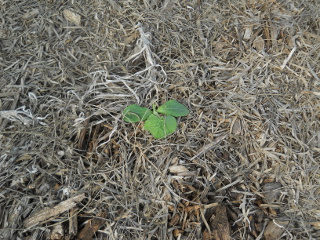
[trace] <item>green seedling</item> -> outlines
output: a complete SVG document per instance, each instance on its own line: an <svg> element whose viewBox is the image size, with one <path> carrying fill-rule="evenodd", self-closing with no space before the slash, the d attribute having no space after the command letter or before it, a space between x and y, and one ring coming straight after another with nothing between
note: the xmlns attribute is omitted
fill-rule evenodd
<svg viewBox="0 0 320 240"><path fill-rule="evenodd" d="M128 106L124 109L123 113L123 117L124 121L132 123L139 122L146 120L144 124L144 129L148 131L152 134L155 139L163 138L172 133L176 130L177 126L177 121L175 117L185 116L190 112L184 105L180 103L175 100L170 100L162 105L157 109L155 105L153 105L153 111L147 108L134 104Z"/></svg>
<svg viewBox="0 0 320 240"><path fill-rule="evenodd" d="M142 107L136 104L131 104L133 105L130 105L124 109L123 114L124 120L127 122L139 122L139 121L148 119L148 118L152 113L148 108Z"/></svg>

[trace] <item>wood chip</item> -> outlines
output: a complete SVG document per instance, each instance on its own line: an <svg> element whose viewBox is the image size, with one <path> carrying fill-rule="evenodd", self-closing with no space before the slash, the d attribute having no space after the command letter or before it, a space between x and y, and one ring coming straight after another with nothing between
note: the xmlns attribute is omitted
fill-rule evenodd
<svg viewBox="0 0 320 240"><path fill-rule="evenodd" d="M77 203L81 201L85 198L85 194L81 194L64 201L52 208L47 208L43 209L36 213L32 216L24 220L24 228L29 228L38 224L40 224L45 221L53 217L57 216L66 211L70 210L70 209L75 207Z"/></svg>
<svg viewBox="0 0 320 240"><path fill-rule="evenodd" d="M81 20L81 16L78 14L71 11L67 9L66 8L63 12L63 14L67 21L68 21L78 26L80 26Z"/></svg>
<svg viewBox="0 0 320 240"><path fill-rule="evenodd" d="M272 203L278 200L280 196L281 192L281 190L280 188L282 187L281 183L277 182L269 182L271 183L267 183L263 186L264 196L264 201L267 203Z"/></svg>
<svg viewBox="0 0 320 240"><path fill-rule="evenodd" d="M211 230L211 235L207 229L206 229L203 234L203 239L206 240L229 240L231 239L230 234L230 226L228 220L228 218L225 206L219 205L215 210L215 212L210 222L209 223Z"/></svg>
<svg viewBox="0 0 320 240"><path fill-rule="evenodd" d="M243 40L249 40L251 38L252 32L252 26L250 26L246 28L245 31L243 38Z"/></svg>
<svg viewBox="0 0 320 240"><path fill-rule="evenodd" d="M264 236L266 240L270 240L279 239L284 231L285 231L285 227L288 225L289 221L282 221L272 220L274 221L270 221L267 226L264 233Z"/></svg>
<svg viewBox="0 0 320 240"><path fill-rule="evenodd" d="M188 169L184 166L180 165L176 165L174 166L170 166L169 168L169 172L175 174L186 172L188 172Z"/></svg>
<svg viewBox="0 0 320 240"><path fill-rule="evenodd" d="M320 221L316 221L314 222L309 223L315 228L315 229L320 230Z"/></svg>
<svg viewBox="0 0 320 240"><path fill-rule="evenodd" d="M64 238L64 232L63 225L61 224L58 224L54 225L52 230L50 234L50 240L60 240Z"/></svg>
<svg viewBox="0 0 320 240"><path fill-rule="evenodd" d="M180 215L179 214L175 214L172 218L169 223L169 226L173 226L177 225L180 220Z"/></svg>
<svg viewBox="0 0 320 240"><path fill-rule="evenodd" d="M240 135L241 133L242 128L241 125L241 121L239 119L235 118L233 122L232 120L231 129L231 133L235 135Z"/></svg>
<svg viewBox="0 0 320 240"><path fill-rule="evenodd" d="M259 52L263 51L265 47L265 43L263 38L260 36L258 36L253 42L252 47L254 48Z"/></svg>
<svg viewBox="0 0 320 240"><path fill-rule="evenodd" d="M102 212L98 214L96 218L93 218L88 221L88 222L78 235L76 239L81 240L89 240L93 239L94 234L98 231L101 226L106 222L106 218L107 214L108 213Z"/></svg>

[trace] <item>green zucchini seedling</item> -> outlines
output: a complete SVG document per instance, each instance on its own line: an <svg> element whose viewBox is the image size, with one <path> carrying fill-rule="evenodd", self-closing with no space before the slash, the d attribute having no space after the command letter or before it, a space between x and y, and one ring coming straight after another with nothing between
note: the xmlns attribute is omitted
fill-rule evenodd
<svg viewBox="0 0 320 240"><path fill-rule="evenodd" d="M182 104L175 100L169 100L157 109L155 105L153 105L153 111L147 108L139 106L140 105L134 104L130 105L125 108L123 112L123 117L124 121L132 123L143 121L145 120L144 129L148 131L152 134L155 139L163 138L172 133L176 130L177 126L177 121L175 117L186 116L189 112L188 108L187 108Z"/></svg>

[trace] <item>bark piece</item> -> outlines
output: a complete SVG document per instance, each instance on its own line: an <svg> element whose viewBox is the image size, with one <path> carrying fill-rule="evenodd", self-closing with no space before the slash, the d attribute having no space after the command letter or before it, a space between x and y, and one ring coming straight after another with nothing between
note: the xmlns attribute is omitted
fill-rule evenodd
<svg viewBox="0 0 320 240"><path fill-rule="evenodd" d="M62 224L57 224L56 226L55 224L50 234L50 240L60 240L64 239L65 235L64 237L64 230Z"/></svg>
<svg viewBox="0 0 320 240"><path fill-rule="evenodd" d="M271 183L267 183L263 186L264 196L264 201L267 203L272 203L278 200L281 194L281 187L282 187L281 183L277 182L269 182Z"/></svg>
<svg viewBox="0 0 320 240"><path fill-rule="evenodd" d="M252 47L256 49L259 52L263 51L265 48L265 43L264 39L260 36L258 36L253 42Z"/></svg>
<svg viewBox="0 0 320 240"><path fill-rule="evenodd" d="M76 207L76 204L81 201L85 198L85 194L81 194L68 199L64 201L52 208L48 208L43 209L36 213L31 216L24 221L24 226L25 228L29 228L38 224L40 224L45 221L51 218L59 215L64 212Z"/></svg>
<svg viewBox="0 0 320 240"><path fill-rule="evenodd" d="M227 215L226 208L225 206L219 205L215 210L214 218L210 220L209 226L210 224L211 233L206 229L203 234L203 239L206 240L230 240L230 228Z"/></svg>
<svg viewBox="0 0 320 240"><path fill-rule="evenodd" d="M173 165L175 166L170 166L169 169L170 173L176 174L184 172L188 172L189 171L185 166L181 165Z"/></svg>
<svg viewBox="0 0 320 240"><path fill-rule="evenodd" d="M94 235L99 229L106 221L104 218L108 215L106 214L108 213L102 212L97 215L97 218L94 218L90 219L83 229L80 232L77 237L78 240L92 240Z"/></svg>
<svg viewBox="0 0 320 240"><path fill-rule="evenodd" d="M81 16L78 14L71 11L67 9L66 8L63 12L64 17L70 22L78 26L80 26L81 20Z"/></svg>
<svg viewBox="0 0 320 240"><path fill-rule="evenodd" d="M273 219L275 220L269 222L265 230L264 235L264 236L266 240L270 240L279 239L287 226L289 222L290 221L281 221L277 220Z"/></svg>

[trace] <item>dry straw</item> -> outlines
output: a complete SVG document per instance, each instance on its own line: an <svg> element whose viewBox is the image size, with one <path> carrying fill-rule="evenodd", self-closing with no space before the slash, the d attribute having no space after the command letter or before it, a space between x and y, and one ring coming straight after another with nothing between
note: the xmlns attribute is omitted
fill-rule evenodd
<svg viewBox="0 0 320 240"><path fill-rule="evenodd" d="M88 0L72 1L0 1L0 214L0 239L272 239L320 239L319 179L320 153L320 79L319 51L320 47L320 6L318 1L211 1L114 1ZM126 106L135 103L149 108L154 104L159 105L173 98L189 107L191 113L179 121L179 130L165 139L155 140L142 128L142 124L128 124L122 120L121 113Z"/></svg>

